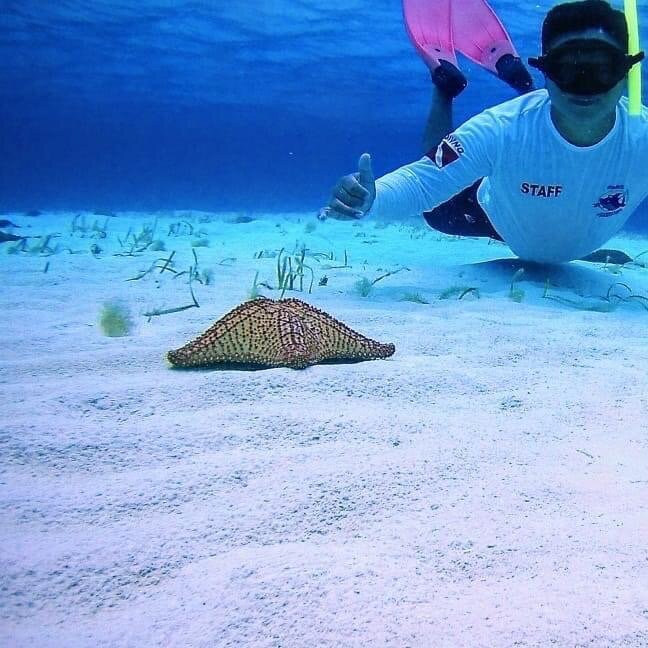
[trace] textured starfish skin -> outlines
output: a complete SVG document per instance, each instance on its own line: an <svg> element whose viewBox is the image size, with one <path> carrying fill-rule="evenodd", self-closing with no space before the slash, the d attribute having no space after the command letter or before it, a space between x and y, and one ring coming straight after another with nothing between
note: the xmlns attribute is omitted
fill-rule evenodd
<svg viewBox="0 0 648 648"><path fill-rule="evenodd" d="M352 361L369 360L389 357L395 352L394 344L381 344L358 333L319 309L297 299L272 300L262 297L241 304L225 315L197 338L179 349L168 352L167 357L171 364L178 367L212 366L222 364L239 364L299 368L325 361Z"/></svg>

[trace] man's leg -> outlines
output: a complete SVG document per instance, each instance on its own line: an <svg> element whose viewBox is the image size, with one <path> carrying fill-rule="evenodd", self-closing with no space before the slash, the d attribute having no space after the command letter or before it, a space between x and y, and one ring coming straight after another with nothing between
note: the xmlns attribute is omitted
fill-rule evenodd
<svg viewBox="0 0 648 648"><path fill-rule="evenodd" d="M443 138L453 130L452 109L453 100L465 89L467 82L465 77L455 65L442 59L437 67L430 69L430 75L433 82L432 87L432 97L428 116L425 126L423 137L423 154L427 154L438 146Z"/></svg>
<svg viewBox="0 0 648 648"><path fill-rule="evenodd" d="M485 0L471 0L469 9L467 0L459 0L453 6L454 0L403 0L404 18L409 37L429 69L433 83L431 103L423 135L423 154L434 158L434 153L444 137L453 131L452 102L466 87L467 80L457 65L453 37L460 46L459 50L522 93L532 90L532 81L503 26ZM422 214L430 227L449 234L488 237L501 240L476 198L480 180L435 209Z"/></svg>
<svg viewBox="0 0 648 648"><path fill-rule="evenodd" d="M432 210L422 213L426 223L433 229L449 235L476 237L485 237L501 241L501 237L494 228L487 215L481 207L477 199L477 192L482 179L463 190L444 203Z"/></svg>
<svg viewBox="0 0 648 648"><path fill-rule="evenodd" d="M434 230L451 235L486 237L502 240L494 229L487 216L477 201L477 190L481 179L432 211L422 213L426 222ZM463 88L456 92L457 86L450 86L433 73L432 100L423 135L423 146L424 154L432 152L432 156L443 138L453 130L452 115L453 99Z"/></svg>
<svg viewBox="0 0 648 648"><path fill-rule="evenodd" d="M432 98L428 116L425 126L423 136L423 155L436 149L441 142L443 138L453 130L453 121L452 117L453 99L433 84L432 89Z"/></svg>

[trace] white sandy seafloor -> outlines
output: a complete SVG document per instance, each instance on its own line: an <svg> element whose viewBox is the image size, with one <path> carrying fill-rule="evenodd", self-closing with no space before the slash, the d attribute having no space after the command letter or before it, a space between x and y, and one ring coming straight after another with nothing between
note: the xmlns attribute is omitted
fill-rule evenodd
<svg viewBox="0 0 648 648"><path fill-rule="evenodd" d="M502 646L648 646L648 312L639 298L620 302L610 313L581 309L609 305L601 296L610 295L648 295L648 268L578 263L548 268L529 267L512 289L525 291L519 302L511 299L511 279L520 265L505 246L474 239L450 239L417 224L317 222L310 214L266 215L251 222L234 222L241 214L170 213L109 216L105 239L90 226L104 217L85 214L85 230L70 231L74 214L2 215L23 226L23 235L58 234L39 252L40 239L29 240L29 253L0 246L2 356L0 646L283 646L497 647ZM172 370L163 358L247 298L253 280L276 286L276 251L303 246L315 277L312 294L293 292L372 338L397 344L389 360L260 371ZM193 264L191 240L207 237L210 247L195 247L201 271L212 270L210 283L192 282L199 307L147 319L142 312L191 304L187 276L158 271L128 282L173 251L177 273ZM103 302L118 298L131 308L136 325L129 337L105 337L97 321ZM130 226L137 233L157 216L156 233L167 249L115 257ZM609 243L634 257L648 248L647 239L627 236ZM376 283L366 298L353 287L362 276L370 279L406 267ZM444 288L479 288L459 298L439 299ZM418 293L428 304L400 300L405 293ZM543 298L547 278L550 294L580 305Z"/></svg>

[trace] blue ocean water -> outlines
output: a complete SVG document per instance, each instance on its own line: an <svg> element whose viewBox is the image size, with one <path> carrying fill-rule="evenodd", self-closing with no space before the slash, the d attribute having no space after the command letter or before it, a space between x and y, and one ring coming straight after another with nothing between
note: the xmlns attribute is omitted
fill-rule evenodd
<svg viewBox="0 0 648 648"><path fill-rule="evenodd" d="M360 152L372 152L375 171L380 174L420 156L421 133L430 95L430 77L405 36L399 0L345 0L333 3L316 0L209 1L205 0L58 0L2 0L0 18L0 210L35 209L174 209L316 210L324 201L337 176L354 170ZM524 59L538 52L541 21L553 2L492 1ZM470 84L455 105L456 122L515 95L511 89L465 59L459 59ZM648 1L639 1L643 43L648 47ZM648 209L645 204L628 225L648 232Z"/></svg>

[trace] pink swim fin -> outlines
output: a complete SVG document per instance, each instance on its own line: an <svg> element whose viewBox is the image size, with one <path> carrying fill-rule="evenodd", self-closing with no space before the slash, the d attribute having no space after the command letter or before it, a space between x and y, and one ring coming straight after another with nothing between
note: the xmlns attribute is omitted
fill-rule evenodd
<svg viewBox="0 0 648 648"><path fill-rule="evenodd" d="M451 16L453 32L453 38L456 49L473 61L499 77L520 92L526 92L532 89L533 85L530 75L524 66L504 26L486 0L460 0L453 3Z"/></svg>
<svg viewBox="0 0 648 648"><path fill-rule="evenodd" d="M485 0L403 0L403 11L407 30L411 40L430 68L434 70L439 60L446 60L458 70L455 53L455 49L503 80L521 93L529 91L533 88L532 80L500 20Z"/></svg>
<svg viewBox="0 0 648 648"><path fill-rule="evenodd" d="M452 19L451 14L452 0L403 0L403 13L405 26L410 39L430 70L434 82L448 97L456 97L465 87L467 82L464 76L458 68L453 41Z"/></svg>
<svg viewBox="0 0 648 648"><path fill-rule="evenodd" d="M457 65L454 48L451 9L453 0L403 0L403 13L405 24L409 37L421 56L430 67L436 67L441 59Z"/></svg>

